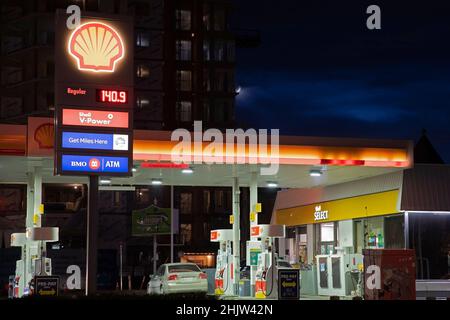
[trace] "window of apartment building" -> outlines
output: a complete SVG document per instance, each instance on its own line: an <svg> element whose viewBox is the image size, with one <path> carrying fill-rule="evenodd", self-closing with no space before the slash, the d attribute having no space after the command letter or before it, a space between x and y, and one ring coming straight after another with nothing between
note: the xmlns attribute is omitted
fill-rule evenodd
<svg viewBox="0 0 450 320"><path fill-rule="evenodd" d="M216 100L215 102L214 100L213 118L214 122L218 123L225 122L230 120L230 105L229 101L225 100Z"/></svg>
<svg viewBox="0 0 450 320"><path fill-rule="evenodd" d="M136 98L136 103L137 107L142 109L148 107L150 105L150 101L149 97L144 94L138 94Z"/></svg>
<svg viewBox="0 0 450 320"><path fill-rule="evenodd" d="M180 213L183 214L191 214L192 212L192 193L188 192L184 192L180 193Z"/></svg>
<svg viewBox="0 0 450 320"><path fill-rule="evenodd" d="M204 190L203 193L203 211L206 213L210 213L211 209L211 192L208 190Z"/></svg>
<svg viewBox="0 0 450 320"><path fill-rule="evenodd" d="M192 89L192 72L188 70L177 70L177 78L176 76L177 84L177 90L182 91L191 91Z"/></svg>
<svg viewBox="0 0 450 320"><path fill-rule="evenodd" d="M203 76L203 89L208 92L211 91L211 83L210 70L206 69L204 69Z"/></svg>
<svg viewBox="0 0 450 320"><path fill-rule="evenodd" d="M176 10L176 29L179 30L190 30L191 28L191 12L188 10Z"/></svg>
<svg viewBox="0 0 450 320"><path fill-rule="evenodd" d="M176 43L176 56L177 60L182 61L190 61L192 56L192 54L191 41L187 40L177 40Z"/></svg>
<svg viewBox="0 0 450 320"><path fill-rule="evenodd" d="M138 31L136 37L136 45L139 47L149 47L150 45L150 35L147 33L143 31Z"/></svg>
<svg viewBox="0 0 450 320"><path fill-rule="evenodd" d="M180 224L180 234L182 242L186 244L190 244L192 240L192 224Z"/></svg>
<svg viewBox="0 0 450 320"><path fill-rule="evenodd" d="M211 29L211 7L210 3L204 3L203 8L203 27L208 31L212 30Z"/></svg>
<svg viewBox="0 0 450 320"><path fill-rule="evenodd" d="M215 42L214 47L214 60L217 61L224 61L225 59L225 42L221 40L219 40Z"/></svg>
<svg viewBox="0 0 450 320"><path fill-rule="evenodd" d="M2 97L1 100L1 105L0 116L3 118L11 117L14 116L19 115L23 113L23 98L21 97Z"/></svg>
<svg viewBox="0 0 450 320"><path fill-rule="evenodd" d="M217 31L221 31L225 30L225 9L223 8L216 8L214 14L214 30Z"/></svg>
<svg viewBox="0 0 450 320"><path fill-rule="evenodd" d="M229 72L225 70L217 70L216 72L215 70L214 83L214 91L223 92L233 92L234 87L233 83L233 79L232 73Z"/></svg>
<svg viewBox="0 0 450 320"><path fill-rule="evenodd" d="M208 40L204 40L203 45L203 57L204 61L209 61L211 60L210 47L210 41Z"/></svg>
<svg viewBox="0 0 450 320"><path fill-rule="evenodd" d="M150 75L150 66L143 64L141 64L137 66L136 74L137 72L137 77L142 78L148 78Z"/></svg>
<svg viewBox="0 0 450 320"><path fill-rule="evenodd" d="M226 44L226 58L228 62L234 62L235 60L235 45L234 41L227 41Z"/></svg>
<svg viewBox="0 0 450 320"><path fill-rule="evenodd" d="M184 122L188 122L192 121L192 105L191 101L178 101L176 105L176 117L177 121Z"/></svg>
<svg viewBox="0 0 450 320"><path fill-rule="evenodd" d="M210 104L209 100L205 100L203 103L203 120L207 122L211 121L210 120Z"/></svg>

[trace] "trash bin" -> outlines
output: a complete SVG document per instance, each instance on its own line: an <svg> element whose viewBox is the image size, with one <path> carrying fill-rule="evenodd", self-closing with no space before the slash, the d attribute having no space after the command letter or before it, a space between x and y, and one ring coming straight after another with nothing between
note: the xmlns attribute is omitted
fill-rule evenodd
<svg viewBox="0 0 450 320"><path fill-rule="evenodd" d="M244 297L248 297L251 295L250 284L250 280L248 279L243 279L239 281L239 296Z"/></svg>

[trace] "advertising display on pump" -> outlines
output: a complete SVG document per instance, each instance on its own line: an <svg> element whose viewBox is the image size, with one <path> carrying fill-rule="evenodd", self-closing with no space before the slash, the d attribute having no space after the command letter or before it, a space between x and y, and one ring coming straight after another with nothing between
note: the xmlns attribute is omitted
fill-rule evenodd
<svg viewBox="0 0 450 320"><path fill-rule="evenodd" d="M218 230L211 230L210 237L210 242L219 242L219 249L217 253L216 269L215 276L215 295L233 295L233 258L232 249L233 229L220 229Z"/></svg>
<svg viewBox="0 0 450 320"><path fill-rule="evenodd" d="M278 299L278 262L279 258L275 248L275 238L285 238L285 225L261 225L263 224L252 227L252 235L261 239L261 253L259 253L257 267L255 285L255 298L262 299L268 298L273 299Z"/></svg>

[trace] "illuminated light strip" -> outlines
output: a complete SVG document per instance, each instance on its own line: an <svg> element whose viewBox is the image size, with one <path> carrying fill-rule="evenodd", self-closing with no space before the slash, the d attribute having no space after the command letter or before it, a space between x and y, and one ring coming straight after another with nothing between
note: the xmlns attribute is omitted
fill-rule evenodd
<svg viewBox="0 0 450 320"><path fill-rule="evenodd" d="M79 70L95 72L115 72L115 67L117 62L124 58L125 54L125 50L124 46L123 41L119 33L112 27L106 24L100 22L94 21L96 22L89 22L82 24L75 29L72 33L67 44L67 49L69 54L74 57L77 62L77 66ZM86 28L88 30L90 26L95 27L101 26L106 28L112 33L113 37L117 36L118 42L119 53L115 56L110 59L108 66L90 66L88 69L87 65L82 66L81 62L82 56L76 52L74 47L76 41L73 41L73 37L80 34L84 29L87 25L91 25ZM89 30L86 31L89 33Z"/></svg>
<svg viewBox="0 0 450 320"><path fill-rule="evenodd" d="M320 162L321 165L329 165L348 166L363 166L365 165L365 161L363 160L352 160L330 159L321 159Z"/></svg>
<svg viewBox="0 0 450 320"><path fill-rule="evenodd" d="M187 164L181 163L183 164L169 163L158 163L145 162L141 163L141 165L142 168L153 168L172 169L185 169L189 168L189 165Z"/></svg>
<svg viewBox="0 0 450 320"><path fill-rule="evenodd" d="M366 166L379 165L380 162L397 166L407 166L409 162L408 150L399 148L377 148L351 147L303 146L281 145L279 148L279 155L280 163L304 164L305 160L313 164L319 164L322 159L350 160L365 161ZM134 140L134 152L135 160L150 160L158 159L167 161L171 159L172 149L179 142L173 141L147 140ZM225 149L215 154L217 157L240 158L247 159L254 158L258 158L257 163L269 162L276 158L267 153L259 153L249 152L248 144L244 152L238 152L236 145L233 152L227 153ZM203 143L202 148L199 153L194 147L187 155L192 157L193 161L195 156L213 159L213 155L202 152L210 143ZM267 158L269 161L262 161ZM353 165L358 164L356 161Z"/></svg>

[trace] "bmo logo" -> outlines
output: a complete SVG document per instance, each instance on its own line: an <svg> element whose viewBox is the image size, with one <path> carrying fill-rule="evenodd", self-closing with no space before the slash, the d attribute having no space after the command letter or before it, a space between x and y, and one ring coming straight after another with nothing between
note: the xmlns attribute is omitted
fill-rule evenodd
<svg viewBox="0 0 450 320"><path fill-rule="evenodd" d="M99 160L95 158L94 158L89 161L89 168L92 170L98 170L100 167L100 160Z"/></svg>

